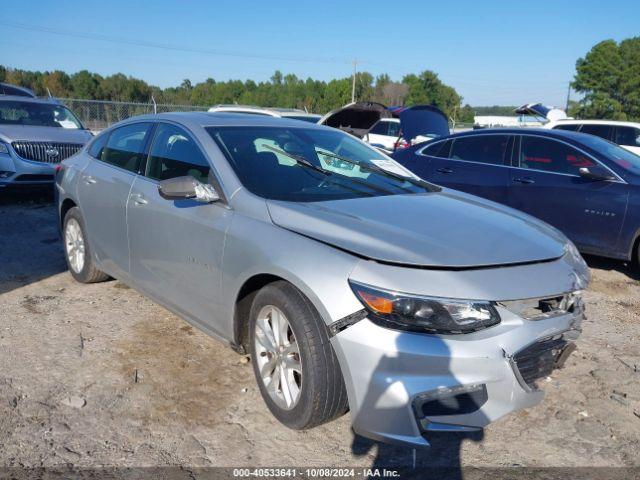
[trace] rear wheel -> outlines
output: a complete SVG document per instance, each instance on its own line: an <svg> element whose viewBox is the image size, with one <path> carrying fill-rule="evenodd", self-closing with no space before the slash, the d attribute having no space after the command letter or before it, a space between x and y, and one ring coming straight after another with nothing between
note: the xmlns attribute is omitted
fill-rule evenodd
<svg viewBox="0 0 640 480"><path fill-rule="evenodd" d="M249 330L252 363L261 394L269 409L280 422L293 429L307 429L329 421L343 414L347 408L346 390L337 359L329 342L324 322L308 299L295 286L283 281L266 285L256 296L251 309Z"/></svg>
<svg viewBox="0 0 640 480"><path fill-rule="evenodd" d="M69 271L76 280L82 283L93 283L108 280L109 276L97 269L92 257L90 248L88 244L83 221L78 208L73 206L65 215L63 226L63 239L65 250L65 255Z"/></svg>

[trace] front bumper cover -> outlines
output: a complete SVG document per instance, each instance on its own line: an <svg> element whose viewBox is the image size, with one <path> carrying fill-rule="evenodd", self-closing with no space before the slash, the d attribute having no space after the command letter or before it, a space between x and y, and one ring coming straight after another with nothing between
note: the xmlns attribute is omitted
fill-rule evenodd
<svg viewBox="0 0 640 480"><path fill-rule="evenodd" d="M376 440L422 447L429 445L423 434L429 431L469 431L483 428L491 422L511 412L536 405L543 399L543 392L531 386L519 375L518 354L537 342L551 338L564 338L569 346L577 336L583 313L579 312L537 321L524 320L504 308L500 308L502 323L474 334L441 336L398 331L380 327L366 318L337 333L331 340L341 365L349 397L353 428L356 433Z"/></svg>

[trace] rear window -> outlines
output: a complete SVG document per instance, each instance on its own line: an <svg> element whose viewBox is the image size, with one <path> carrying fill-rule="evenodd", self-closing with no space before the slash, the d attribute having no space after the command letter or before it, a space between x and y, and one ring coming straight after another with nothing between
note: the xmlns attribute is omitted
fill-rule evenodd
<svg viewBox="0 0 640 480"><path fill-rule="evenodd" d="M111 164L132 172L138 172L143 158L144 149L148 133L151 127L151 123L136 123L116 128L110 135L105 149L102 156L102 160L107 163Z"/></svg>
<svg viewBox="0 0 640 480"><path fill-rule="evenodd" d="M454 140L449 158L488 164L501 165L505 164L505 155L509 139L509 135L479 135L475 136L458 138Z"/></svg>

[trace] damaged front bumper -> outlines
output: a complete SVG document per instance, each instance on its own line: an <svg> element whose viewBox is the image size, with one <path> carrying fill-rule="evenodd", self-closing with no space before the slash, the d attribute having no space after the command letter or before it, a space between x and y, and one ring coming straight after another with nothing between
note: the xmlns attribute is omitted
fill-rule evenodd
<svg viewBox="0 0 640 480"><path fill-rule="evenodd" d="M585 313L581 300L568 312L528 320L510 308L509 302L502 303L494 299L501 318L500 324L473 333L452 335L435 335L396 330L378 325L362 315L334 330L331 341L340 363L348 393L353 427L356 433L380 441L423 447L429 446L424 434L431 431L467 431L478 430L508 413L538 404L544 396L537 383L548 376L552 370L561 366L573 349ZM568 292L585 288L588 277L559 284L571 277L561 276L554 281L538 284L537 292L548 296L548 288ZM408 279L401 277L406 283L398 287L398 291L405 291L411 283L437 285L446 288L446 282L425 282L426 277L445 274L451 280L453 275L460 279L460 272L436 273L423 271L407 272ZM571 271L561 260L546 267L524 267L502 272L517 277L538 268ZM354 273L370 283L379 283L375 275L356 269ZM503 280L504 291L497 290L496 295L507 295L508 282ZM522 276L522 281L513 284L517 289L531 281ZM464 285L470 289L474 284L486 289L487 284L471 282ZM387 281L394 279L393 272L388 272ZM465 282L471 278L463 274Z"/></svg>
<svg viewBox="0 0 640 480"><path fill-rule="evenodd" d="M377 440L423 447L429 445L423 434L429 431L467 431L480 429L509 412L535 405L541 401L543 394L534 383L549 374L566 357L561 353L569 351L576 337L579 317L571 315L533 322L522 320L501 309L502 323L485 331L461 336L439 336L396 331L381 327L365 318L333 337L332 342L341 364L349 395L353 428L356 433ZM550 339L557 339L556 348L545 349Z"/></svg>

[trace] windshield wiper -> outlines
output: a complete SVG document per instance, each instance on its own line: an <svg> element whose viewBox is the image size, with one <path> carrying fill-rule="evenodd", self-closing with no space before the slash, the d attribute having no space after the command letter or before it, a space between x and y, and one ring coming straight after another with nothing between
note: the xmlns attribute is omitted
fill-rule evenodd
<svg viewBox="0 0 640 480"><path fill-rule="evenodd" d="M298 164L319 172L328 177L332 176L337 172L326 170L315 165L307 159L299 155L290 153L263 143L261 146L277 153L287 156L297 162ZM386 194L391 194L391 191L379 186L373 185L355 178L344 175L339 175L341 178L345 178L357 184L372 190L376 190ZM340 185L344 187L344 185L331 179L327 179L332 181L332 183ZM370 192L362 192L366 194Z"/></svg>
<svg viewBox="0 0 640 480"><path fill-rule="evenodd" d="M283 150L270 146L266 144L262 144L261 146L270 150L274 152L282 154L287 156L297 162L298 164L314 170L328 176L332 175L332 172L329 171L315 165L305 158L304 157L289 153Z"/></svg>
<svg viewBox="0 0 640 480"><path fill-rule="evenodd" d="M404 183L406 181L416 186L427 189L429 191L435 191L436 187L430 183L418 178L405 176L386 170L370 162L364 162L343 157L333 153L328 153L323 151L318 154L326 156L358 166L362 169L371 171Z"/></svg>

